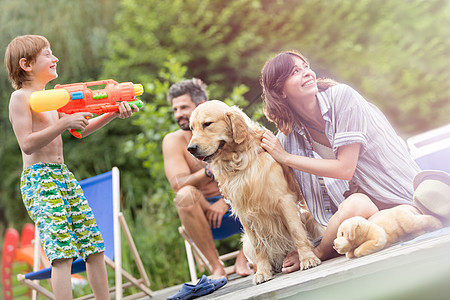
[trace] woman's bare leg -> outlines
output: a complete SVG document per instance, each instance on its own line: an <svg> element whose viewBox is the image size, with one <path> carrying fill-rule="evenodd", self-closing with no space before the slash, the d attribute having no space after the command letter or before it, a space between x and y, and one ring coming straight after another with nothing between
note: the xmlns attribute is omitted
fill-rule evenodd
<svg viewBox="0 0 450 300"><path fill-rule="evenodd" d="M365 194L356 193L347 198L340 205L338 210L331 218L328 224L321 242L314 250L317 257L323 261L329 259L338 255L336 251L332 247L334 239L336 238L338 228L343 221L351 217L360 216L367 219L377 212L378 212L378 209L374 203ZM300 269L299 256L296 251L288 254L283 263L282 273L290 273Z"/></svg>

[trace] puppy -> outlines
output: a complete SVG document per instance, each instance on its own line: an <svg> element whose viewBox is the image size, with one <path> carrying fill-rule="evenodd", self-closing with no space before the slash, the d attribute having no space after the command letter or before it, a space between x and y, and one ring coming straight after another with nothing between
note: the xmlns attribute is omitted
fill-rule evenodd
<svg viewBox="0 0 450 300"><path fill-rule="evenodd" d="M248 259L257 265L257 271L253 279L253 283L257 284L270 280L275 272L281 271L283 261L288 253L297 250L300 258L300 269L307 269L316 266L322 262L314 255L309 238L313 239L323 234L324 228L316 222L308 210L293 173L291 169L283 167L274 160L260 145L264 128L253 122L237 107L230 107L219 100L212 100L199 105L193 112L190 119L190 124L193 135L187 150L199 159L209 162L224 197L230 200L233 213L238 216L244 228L243 245L244 252Z"/></svg>
<svg viewBox="0 0 450 300"><path fill-rule="evenodd" d="M346 254L347 258L359 257L373 253L399 241L411 239L427 232L442 228L442 223L436 218L432 216L419 214L412 206L406 205L401 205L390 209L382 210L368 220L361 217L353 217L346 220L339 226L338 230L337 237L334 241L334 249L341 254Z"/></svg>

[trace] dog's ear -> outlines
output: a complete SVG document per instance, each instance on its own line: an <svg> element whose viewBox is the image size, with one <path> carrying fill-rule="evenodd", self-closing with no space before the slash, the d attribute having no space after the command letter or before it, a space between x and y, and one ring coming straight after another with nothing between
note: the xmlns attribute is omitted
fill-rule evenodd
<svg viewBox="0 0 450 300"><path fill-rule="evenodd" d="M352 222L349 224L347 224L351 226L347 226L347 238L350 242L351 241L355 240L356 236L356 231L359 226L359 223L357 222Z"/></svg>
<svg viewBox="0 0 450 300"><path fill-rule="evenodd" d="M248 126L244 119L242 115L237 112L233 110L230 110L226 112L226 118L229 122L232 133L233 139L238 145L248 138Z"/></svg>

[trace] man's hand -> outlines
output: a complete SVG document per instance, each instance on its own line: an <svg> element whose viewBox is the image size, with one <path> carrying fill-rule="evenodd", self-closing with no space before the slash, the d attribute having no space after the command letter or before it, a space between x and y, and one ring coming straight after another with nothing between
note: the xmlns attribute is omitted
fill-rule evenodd
<svg viewBox="0 0 450 300"><path fill-rule="evenodd" d="M209 207L206 212L206 216L209 222L214 229L222 227L221 226L222 218L224 214L228 211L229 207L229 205L225 203L223 198L221 198Z"/></svg>

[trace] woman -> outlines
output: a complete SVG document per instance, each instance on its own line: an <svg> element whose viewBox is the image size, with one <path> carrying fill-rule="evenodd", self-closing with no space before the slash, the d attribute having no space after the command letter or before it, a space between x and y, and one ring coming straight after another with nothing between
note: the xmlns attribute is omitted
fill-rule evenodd
<svg viewBox="0 0 450 300"><path fill-rule="evenodd" d="M420 170L409 154L405 146L382 113L349 86L328 80L317 80L306 59L299 52L289 51L278 54L263 66L261 82L264 93L264 108L266 117L275 123L279 130L278 139L269 131L264 134L262 145L277 161L293 168L310 210L316 220L327 227L321 242L315 249L315 253L320 259L324 260L337 255L332 246L339 226L345 219L355 216L361 216L368 219L380 210L404 204L413 206L413 178ZM283 272L288 273L299 269L298 254L293 251L284 261Z"/></svg>

